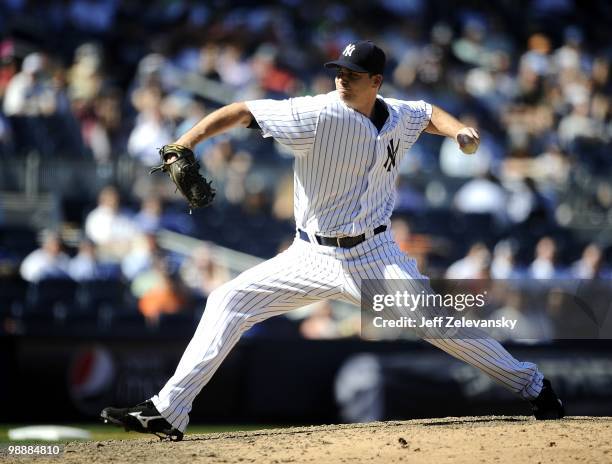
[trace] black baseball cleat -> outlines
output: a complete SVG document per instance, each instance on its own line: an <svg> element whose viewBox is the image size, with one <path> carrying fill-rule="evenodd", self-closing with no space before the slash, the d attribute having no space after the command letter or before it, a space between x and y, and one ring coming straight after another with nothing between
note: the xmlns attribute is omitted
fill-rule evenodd
<svg viewBox="0 0 612 464"><path fill-rule="evenodd" d="M161 415L152 402L149 400L130 408L118 408L108 407L102 410L100 416L105 423L112 423L116 425L124 427L126 431L134 431L142 433L149 433L154 434L161 439L168 439L172 441L181 441L184 434L174 427Z"/></svg>
<svg viewBox="0 0 612 464"><path fill-rule="evenodd" d="M560 419L565 416L565 411L561 400L557 396L552 387L551 382L547 379L543 379L543 387L538 397L534 400L530 401L533 413L537 420L549 420Z"/></svg>

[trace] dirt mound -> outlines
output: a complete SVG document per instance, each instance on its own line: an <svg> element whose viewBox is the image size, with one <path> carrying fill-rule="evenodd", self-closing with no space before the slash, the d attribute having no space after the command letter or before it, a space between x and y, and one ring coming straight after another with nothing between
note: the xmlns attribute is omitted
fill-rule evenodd
<svg viewBox="0 0 612 464"><path fill-rule="evenodd" d="M72 443L66 445L65 455L61 458L33 458L32 462L67 463L190 463L194 462L215 463L371 463L376 464L399 463L478 463L482 462L511 463L523 462L538 463L612 462L612 417L572 417L559 421L536 421L532 418L502 416L431 419L360 424L319 426L217 434L187 435L183 442L173 443L147 437L136 440ZM14 462L29 462L28 458L18 458Z"/></svg>

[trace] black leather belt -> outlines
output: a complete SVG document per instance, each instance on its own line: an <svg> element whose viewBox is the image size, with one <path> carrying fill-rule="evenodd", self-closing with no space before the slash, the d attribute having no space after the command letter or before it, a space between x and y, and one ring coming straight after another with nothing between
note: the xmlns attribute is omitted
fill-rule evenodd
<svg viewBox="0 0 612 464"><path fill-rule="evenodd" d="M347 248L351 248L363 242L366 238L365 233L357 236L334 237L330 237L315 235L318 244L325 246ZM374 235L384 232L388 227L385 225L380 225L373 230ZM298 229L299 235L302 240L310 242L308 234L301 229Z"/></svg>

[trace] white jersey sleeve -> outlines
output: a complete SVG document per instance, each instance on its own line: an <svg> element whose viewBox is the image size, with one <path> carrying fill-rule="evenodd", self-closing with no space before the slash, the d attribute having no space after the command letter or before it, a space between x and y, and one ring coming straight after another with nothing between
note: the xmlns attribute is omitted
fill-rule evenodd
<svg viewBox="0 0 612 464"><path fill-rule="evenodd" d="M302 156L310 152L314 144L316 129L320 111L324 106L327 99L326 95L318 95L292 98L283 100L266 99L247 101L246 104L262 131L263 137L271 137L292 150L296 156Z"/></svg>
<svg viewBox="0 0 612 464"><path fill-rule="evenodd" d="M403 118L405 126L408 132L418 136L428 125L432 115L432 105L421 100L422 101L403 101L402 110L403 108Z"/></svg>

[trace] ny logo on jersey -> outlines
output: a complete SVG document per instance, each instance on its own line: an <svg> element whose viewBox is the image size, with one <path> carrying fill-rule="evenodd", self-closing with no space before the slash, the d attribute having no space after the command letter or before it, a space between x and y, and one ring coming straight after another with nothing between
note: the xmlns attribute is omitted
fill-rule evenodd
<svg viewBox="0 0 612 464"><path fill-rule="evenodd" d="M395 167L396 163L396 156L398 151L399 145L399 140L394 147L394 142L392 138L387 147L387 158L384 163L383 167L385 167L388 173L392 167Z"/></svg>
<svg viewBox="0 0 612 464"><path fill-rule="evenodd" d="M356 48L354 44L350 44L346 46L342 53L342 55L347 56L351 56L355 49Z"/></svg>

